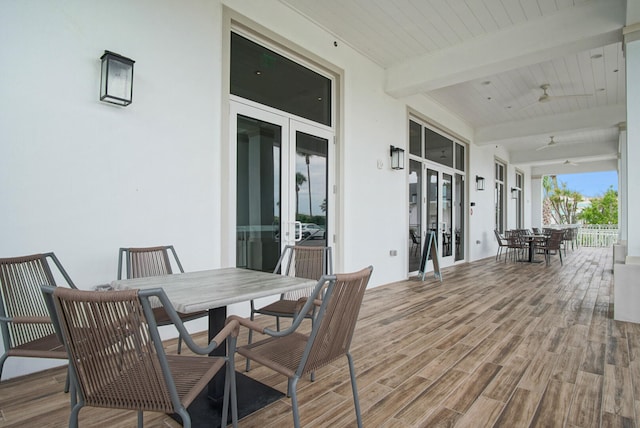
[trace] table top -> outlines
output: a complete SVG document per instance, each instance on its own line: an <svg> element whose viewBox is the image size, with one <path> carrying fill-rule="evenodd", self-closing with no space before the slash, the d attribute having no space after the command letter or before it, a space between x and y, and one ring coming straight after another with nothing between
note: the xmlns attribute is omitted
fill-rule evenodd
<svg viewBox="0 0 640 428"><path fill-rule="evenodd" d="M141 289L158 288L163 288L174 307L179 312L188 313L221 307L250 300L304 288L315 286L318 281L238 268L223 268L217 269L160 276L118 280L112 282L111 286L115 289L128 289L137 288Z"/></svg>

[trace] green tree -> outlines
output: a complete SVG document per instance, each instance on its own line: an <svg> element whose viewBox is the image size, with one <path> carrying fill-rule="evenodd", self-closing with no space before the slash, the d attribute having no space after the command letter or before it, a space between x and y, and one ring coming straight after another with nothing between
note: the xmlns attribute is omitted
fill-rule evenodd
<svg viewBox="0 0 640 428"><path fill-rule="evenodd" d="M307 179L302 173L298 172L296 174L296 219L298 219L299 215L299 192L301 188L302 184L304 184L307 180Z"/></svg>
<svg viewBox="0 0 640 428"><path fill-rule="evenodd" d="M595 198L591 200L591 205L582 211L579 216L586 224L617 224L618 220L618 193L611 186L601 198Z"/></svg>
<svg viewBox="0 0 640 428"><path fill-rule="evenodd" d="M577 220L577 209L578 203L582 201L583 197L579 192L568 189L566 183L562 182L560 186L558 186L554 176L550 182L551 185L549 190L546 194L546 198L549 202L551 206L551 215L557 224L574 224Z"/></svg>

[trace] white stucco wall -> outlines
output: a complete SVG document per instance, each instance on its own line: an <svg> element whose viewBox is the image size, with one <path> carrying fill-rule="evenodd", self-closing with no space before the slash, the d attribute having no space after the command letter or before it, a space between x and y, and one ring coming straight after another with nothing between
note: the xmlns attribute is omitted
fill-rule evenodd
<svg viewBox="0 0 640 428"><path fill-rule="evenodd" d="M0 2L0 64L4 73L0 85L0 175L1 225L0 258L54 250L80 289L112 281L116 276L118 247L174 244L187 271L221 266L222 254L236 250L220 245L224 213L221 208L224 177L220 159L227 136L223 135L221 81L224 67L222 41L223 4L343 70L342 126L338 142L338 239L335 250L337 270L348 271L374 264L371 287L404 279L407 275L407 172L389 169L389 145L406 147L408 108L472 143L474 131L451 112L421 96L398 100L384 93L384 73L381 68L335 39L274 0L190 0L180 3L164 0L109 1L70 0L63 2L32 0ZM506 154L492 146L478 147L469 146L469 192L466 199L476 204L468 218L469 261L495 255L493 207L493 163L496 156L506 159ZM123 109L99 102L100 57L106 49L135 59L133 104ZM2 379L38 370L48 363L31 359L9 359ZM486 177L486 191L475 191L475 175ZM389 250L398 250L398 256L390 256ZM206 329L204 323L191 328Z"/></svg>

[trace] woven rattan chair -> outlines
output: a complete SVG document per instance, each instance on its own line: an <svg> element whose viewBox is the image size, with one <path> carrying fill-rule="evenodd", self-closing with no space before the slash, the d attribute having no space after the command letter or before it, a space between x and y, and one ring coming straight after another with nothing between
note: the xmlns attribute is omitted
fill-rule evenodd
<svg viewBox="0 0 640 428"><path fill-rule="evenodd" d="M126 278L129 279L173 274L173 269L169 252L173 258L175 266L179 269L180 273L185 273L173 245L168 246L164 246L137 248L120 248L119 252L118 271L118 279L122 279L123 267L126 267ZM163 307L155 307L154 312L156 321L159 326L171 325L172 323ZM201 311L192 313L185 313L177 312L182 322L186 322L203 317L208 316L208 311ZM181 354L182 339L179 335L178 340L177 353Z"/></svg>
<svg viewBox="0 0 640 428"><path fill-rule="evenodd" d="M563 264L562 255L562 245L563 239L565 232L562 230L553 230L548 238L544 242L539 243L539 246L543 251L545 255L546 266L550 265L551 259L551 255L558 254L560 258L561 265Z"/></svg>
<svg viewBox="0 0 640 428"><path fill-rule="evenodd" d="M355 273L323 276L314 289L313 293L300 310L291 327L281 332L266 329L251 320L232 316L228 319L237 320L241 325L270 336L263 340L237 348L237 353L288 377L288 389L292 402L294 424L296 428L300 426L296 389L298 381L301 377L334 362L343 356L347 357L350 372L351 384L358 427L362 426L353 360L349 350L359 311L367 284L372 272L372 266ZM316 319L309 336L297 331L302 321L313 305L320 305L316 315ZM323 300L316 299L324 293Z"/></svg>
<svg viewBox="0 0 640 428"><path fill-rule="evenodd" d="M63 338L70 362L72 378L77 390L77 403L73 406L69 421L69 427L77 427L79 411L86 406L114 409L138 410L138 427L143 427L143 411L151 411L178 414L184 427L191 427L191 420L187 408L215 375L226 366L223 404L221 421L227 421L230 397L233 427L237 426L237 409L234 360L226 357L166 355L154 317L150 297L157 298L167 309L167 313L182 335L189 348L197 354L207 355L226 340L229 347L228 355L233 355L238 331L238 323L230 320L205 349L195 344L162 289L111 291L97 291L75 290L42 286L49 310L59 335Z"/></svg>
<svg viewBox="0 0 640 428"><path fill-rule="evenodd" d="M57 338L46 306L39 287L43 284L57 286L54 274L49 265L48 260L52 260L60 275L69 287L76 288L54 253L46 253L17 257L0 259L0 330L2 334L4 349L4 353L0 358L0 379L4 365L8 357L35 357L40 358L67 359L67 355L62 344ZM68 380L64 390L68 391Z"/></svg>
<svg viewBox="0 0 640 428"><path fill-rule="evenodd" d="M318 280L325 274L332 274L332 260L330 247L294 246L286 246L281 255L274 272L297 277ZM279 300L263 307L257 309L252 299L250 303L251 309L250 319L254 321L256 313L276 317L276 329L280 332L280 318L294 318L299 299L307 299L311 294L314 288L309 288L287 293L281 295ZM315 307L309 312L305 316L313 321ZM253 333L250 329L247 343L252 343ZM246 371L250 371L250 360L246 361Z"/></svg>
<svg viewBox="0 0 640 428"><path fill-rule="evenodd" d="M498 247L496 255L496 260L497 262L500 258L502 254L503 249L507 247L507 252L508 250L509 245L508 244L508 240L501 235L496 228L495 230L494 228L494 232L498 245ZM505 257L507 257L506 254Z"/></svg>

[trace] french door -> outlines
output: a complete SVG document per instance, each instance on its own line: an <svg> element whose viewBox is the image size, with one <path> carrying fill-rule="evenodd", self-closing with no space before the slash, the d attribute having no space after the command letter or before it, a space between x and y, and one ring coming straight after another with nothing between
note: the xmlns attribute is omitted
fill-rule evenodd
<svg viewBox="0 0 640 428"><path fill-rule="evenodd" d="M288 114L260 106L236 101L231 101L230 135L236 135L235 153L236 163L236 266L261 271L273 271L284 245L302 245L325 246L332 239L333 219L329 214L333 208L333 194L329 192L330 182L332 131Z"/></svg>
<svg viewBox="0 0 640 428"><path fill-rule="evenodd" d="M420 263L421 252L432 233L435 239L440 267L451 265L456 261L464 259L464 237L465 233L464 218L464 188L465 179L463 175L450 170L412 159L410 160L409 199L410 230L409 271L414 272L418 270ZM429 260L426 269L430 270L434 267ZM415 236L419 236L418 245L413 240Z"/></svg>

